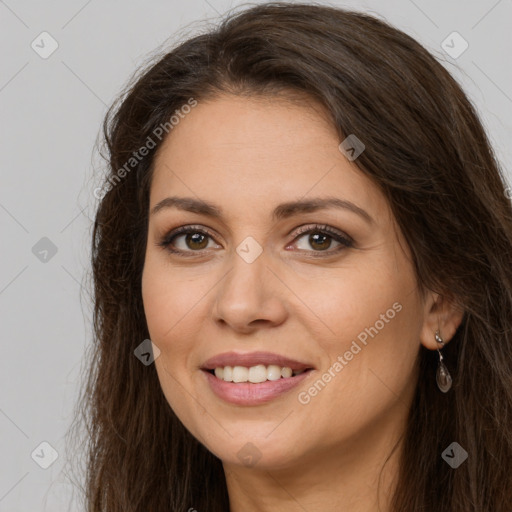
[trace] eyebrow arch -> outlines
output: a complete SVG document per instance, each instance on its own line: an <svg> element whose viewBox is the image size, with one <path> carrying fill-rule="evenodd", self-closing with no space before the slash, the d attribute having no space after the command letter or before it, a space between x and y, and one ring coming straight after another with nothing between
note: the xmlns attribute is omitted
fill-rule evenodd
<svg viewBox="0 0 512 512"><path fill-rule="evenodd" d="M371 224L375 223L374 219L363 209L349 201L335 197L327 197L323 198L313 198L305 200L300 200L283 203L277 206L272 213L272 218L275 220L285 219L297 214L315 212L319 210L331 208L344 209L348 210L362 217L367 223ZM173 207L181 210L204 215L219 219L223 217L221 208L209 202L189 197L182 197L172 196L164 199L155 205L149 214L154 215L163 209Z"/></svg>

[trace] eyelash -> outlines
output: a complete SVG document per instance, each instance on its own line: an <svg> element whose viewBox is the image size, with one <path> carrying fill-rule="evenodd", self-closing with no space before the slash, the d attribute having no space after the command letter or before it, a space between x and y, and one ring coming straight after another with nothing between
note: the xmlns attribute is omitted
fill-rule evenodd
<svg viewBox="0 0 512 512"><path fill-rule="evenodd" d="M327 225L315 224L317 225L301 227L295 234L294 242L303 235L314 233L320 233L328 236L343 245L334 250L318 251L311 250L311 257L322 257L331 256L340 252L347 248L353 247L354 240L347 235L341 233ZM201 253L208 249L196 250L198 251L191 250L185 251L178 249L170 249L172 243L179 235L193 233L193 234L200 233L209 237L215 239L212 233L205 229L198 226L182 226L165 235L156 245L174 254L186 257L194 257L196 253Z"/></svg>

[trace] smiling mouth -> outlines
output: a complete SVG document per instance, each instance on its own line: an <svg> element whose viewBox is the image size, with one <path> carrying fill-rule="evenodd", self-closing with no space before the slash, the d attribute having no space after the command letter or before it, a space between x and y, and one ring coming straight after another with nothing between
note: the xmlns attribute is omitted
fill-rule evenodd
<svg viewBox="0 0 512 512"><path fill-rule="evenodd" d="M225 382L234 383L249 383L256 384L269 381L274 381L293 378L307 372L313 369L309 368L298 370L293 370L289 367L284 367L276 365L257 365L252 367L234 366L219 367L209 370L202 370L213 375L218 379Z"/></svg>

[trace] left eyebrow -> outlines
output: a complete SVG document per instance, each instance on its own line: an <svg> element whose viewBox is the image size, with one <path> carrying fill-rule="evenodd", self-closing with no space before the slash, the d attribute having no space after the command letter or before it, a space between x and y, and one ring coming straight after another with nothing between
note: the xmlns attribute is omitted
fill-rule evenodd
<svg viewBox="0 0 512 512"><path fill-rule="evenodd" d="M275 220L285 219L301 213L308 213L331 208L344 209L356 214L363 218L367 223L371 224L375 223L374 219L363 209L350 201L334 197L327 197L325 198L316 198L286 202L279 205L272 211L272 218ZM182 197L172 196L164 199L155 205L151 211L151 216L166 208L174 208L220 219L223 217L222 209L216 205L207 201L189 197Z"/></svg>
<svg viewBox="0 0 512 512"><path fill-rule="evenodd" d="M306 200L293 201L281 204L276 207L273 213L273 217L275 220L284 219L296 214L313 212L324 209L335 208L348 210L358 215L371 225L376 221L363 209L350 201L334 197L328 197L326 198L314 198Z"/></svg>

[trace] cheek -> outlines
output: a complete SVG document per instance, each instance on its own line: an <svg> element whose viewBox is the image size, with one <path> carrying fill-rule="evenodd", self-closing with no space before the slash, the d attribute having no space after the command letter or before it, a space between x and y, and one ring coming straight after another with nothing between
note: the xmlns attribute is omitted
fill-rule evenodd
<svg viewBox="0 0 512 512"><path fill-rule="evenodd" d="M341 436L351 436L364 431L373 424L391 416L396 404L399 410L407 402L409 391L414 390L415 362L419 346L419 309L415 296L403 281L380 283L387 285L377 287L375 282L349 282L337 287L337 292L324 296L325 304L323 314L336 336L324 334L322 348L328 356L317 380L303 389L299 399L301 404L305 404L303 411L315 416L319 424L324 423L323 437L326 445ZM311 436L315 436L318 426L308 424L302 426Z"/></svg>
<svg viewBox="0 0 512 512"><path fill-rule="evenodd" d="M327 274L325 270L308 272L308 278L295 279L294 292L304 305L296 304L304 312L303 319L310 317L309 325L318 324L318 330L316 339L327 345L332 356L357 337L364 343L365 336L371 338L367 328L375 335L374 324L380 336L393 330L400 331L405 316L419 319L415 282L407 268L403 267L401 271L390 271L383 264L383 258L379 255L363 265L359 261ZM293 276L287 277L292 280Z"/></svg>
<svg viewBox="0 0 512 512"><path fill-rule="evenodd" d="M201 431L193 426L197 417L202 417L204 411L196 401L190 399L191 393L190 375L191 367L189 363L191 351L190 339L194 339L191 331L201 310L198 296L200 285L180 278L179 271L170 267L158 259L147 255L142 280L142 294L145 314L150 338L160 349L161 353L154 363L162 391L170 407L191 432L202 442ZM190 321L194 314L194 322Z"/></svg>
<svg viewBox="0 0 512 512"><path fill-rule="evenodd" d="M171 266L160 254L148 253L142 277L142 295L145 315L150 337L162 353L155 361L162 387L171 406L184 395L182 386L188 386L198 370L195 355L196 344L202 337L199 332L205 324L208 318L209 296L215 283L214 275L205 271L198 273L186 272L178 266Z"/></svg>
<svg viewBox="0 0 512 512"><path fill-rule="evenodd" d="M183 284L177 277L176 272L148 254L142 278L142 295L145 315L150 338L160 351L160 356L155 360L155 364L162 389L169 403L174 410L177 405L176 401L181 394L179 389L180 385L184 381L189 350L186 340L190 338L182 332L187 323L187 312L191 312L193 299L191 289Z"/></svg>
<svg viewBox="0 0 512 512"><path fill-rule="evenodd" d="M419 339L422 321L421 305L412 269L400 260L400 265L384 265L387 259L380 255L371 263L357 268L347 269L317 286L311 286L311 281L303 283L298 293L307 298L307 303L322 321L322 334L316 332L321 348L325 351L327 369L337 362L337 366L330 371L338 377L330 379L337 383L330 387L333 392L335 388L346 396L343 400L357 408L363 403L372 404L376 401L389 399L393 392L401 393L413 377L414 364L419 348Z"/></svg>
<svg viewBox="0 0 512 512"><path fill-rule="evenodd" d="M192 313L197 314L200 310L200 299L208 290L207 283L203 280L197 280L185 279L179 268L168 265L162 256L147 253L142 279L142 294L144 309L149 331L153 341L162 344L164 349L167 341L173 339L173 346L177 338L184 338L175 335L187 325L187 316Z"/></svg>

